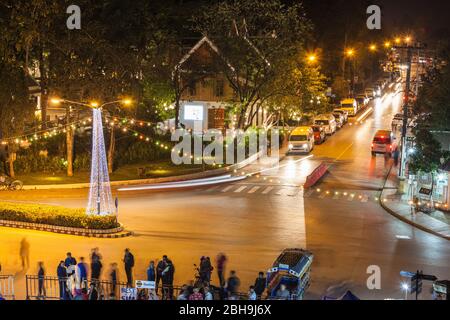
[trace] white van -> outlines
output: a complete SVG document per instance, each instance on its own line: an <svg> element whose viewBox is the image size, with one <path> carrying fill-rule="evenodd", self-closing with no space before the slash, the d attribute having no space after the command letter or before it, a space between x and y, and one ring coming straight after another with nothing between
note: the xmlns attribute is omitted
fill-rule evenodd
<svg viewBox="0 0 450 320"><path fill-rule="evenodd" d="M318 116L314 118L314 125L319 125L323 127L324 127L325 132L327 135L331 135L335 133L337 128L337 126L335 118L332 114L324 114Z"/></svg>
<svg viewBox="0 0 450 320"><path fill-rule="evenodd" d="M312 151L314 147L314 133L312 128L308 126L301 126L303 127L298 127L293 130L290 135L289 140L289 152L297 152L308 153Z"/></svg>

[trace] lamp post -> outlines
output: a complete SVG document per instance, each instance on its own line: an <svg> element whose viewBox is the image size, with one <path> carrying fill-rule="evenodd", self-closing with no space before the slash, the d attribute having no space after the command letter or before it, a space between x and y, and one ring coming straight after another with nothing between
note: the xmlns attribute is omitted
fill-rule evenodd
<svg viewBox="0 0 450 320"><path fill-rule="evenodd" d="M409 287L407 283L402 283L402 289L404 290L405 294L405 300L408 300L408 293Z"/></svg>
<svg viewBox="0 0 450 320"><path fill-rule="evenodd" d="M90 189L88 203L86 214L108 215L112 214L116 211L112 197L109 179L106 157L105 145L103 133L102 116L102 109L108 105L119 104L130 105L132 100L118 100L100 104L97 102L91 102L90 104L63 99L51 99L52 104L68 103L85 107L91 108L93 112L92 145L91 173L90 180Z"/></svg>

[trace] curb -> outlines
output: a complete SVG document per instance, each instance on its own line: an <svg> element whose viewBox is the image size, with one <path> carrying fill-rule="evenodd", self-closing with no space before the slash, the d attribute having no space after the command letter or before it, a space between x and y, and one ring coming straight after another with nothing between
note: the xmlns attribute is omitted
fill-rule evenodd
<svg viewBox="0 0 450 320"><path fill-rule="evenodd" d="M262 150L241 162L227 167L189 174L183 175L158 178L142 179L132 180L114 181L110 182L110 186L122 186L146 184L152 184L183 181L194 179L206 178L228 173L234 170L238 170L249 165L257 160L261 157L263 150ZM78 183L76 184L45 185L24 185L22 190L40 190L63 189L84 189L90 187L90 183Z"/></svg>
<svg viewBox="0 0 450 320"><path fill-rule="evenodd" d="M379 202L382 208L390 214L400 220L421 230L439 237L450 241L450 237L448 236L443 235L431 229L427 228L420 224L414 222L397 213L393 210L387 206L386 206L382 200L384 197L383 198L383 193L386 189L384 187L379 198Z"/></svg>
<svg viewBox="0 0 450 320"><path fill-rule="evenodd" d="M84 229L78 228L64 227L42 224L27 223L25 222L12 221L0 220L0 227L6 227L31 230L51 232L54 233L71 235L87 237L98 238L107 238L111 239L116 238L121 238L128 237L134 234L130 231L124 231L122 226L118 228L109 230L102 230Z"/></svg>

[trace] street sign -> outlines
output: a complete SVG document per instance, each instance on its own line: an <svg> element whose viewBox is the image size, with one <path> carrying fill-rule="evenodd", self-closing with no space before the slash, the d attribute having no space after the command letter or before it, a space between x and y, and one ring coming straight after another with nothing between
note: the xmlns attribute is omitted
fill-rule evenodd
<svg viewBox="0 0 450 320"><path fill-rule="evenodd" d="M136 288L139 289L155 289L156 287L155 281L146 281L136 280Z"/></svg>
<svg viewBox="0 0 450 320"><path fill-rule="evenodd" d="M137 289L135 288L121 288L120 293L120 300L137 300Z"/></svg>
<svg viewBox="0 0 450 320"><path fill-rule="evenodd" d="M436 281L438 278L436 276L432 275L425 275L421 274L421 279L428 281Z"/></svg>
<svg viewBox="0 0 450 320"><path fill-rule="evenodd" d="M401 271L400 274L402 277L406 277L411 278L415 276L415 273L407 271Z"/></svg>

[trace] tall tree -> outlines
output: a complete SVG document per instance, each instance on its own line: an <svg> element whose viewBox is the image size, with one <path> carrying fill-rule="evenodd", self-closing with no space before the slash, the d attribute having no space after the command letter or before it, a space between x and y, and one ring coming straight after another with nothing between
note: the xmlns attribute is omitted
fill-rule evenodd
<svg viewBox="0 0 450 320"><path fill-rule="evenodd" d="M226 76L237 96L238 102L235 106L239 128L244 128L249 125L246 121L249 112L257 110L259 104L272 94L270 88L276 77L286 72L286 68L292 58L302 52L306 40L310 37L311 25L304 15L304 11L300 3L286 6L279 0L262 1L254 0L236 0L216 3L206 7L198 16L194 17L195 30L208 35L223 53L224 59L218 59L220 69Z"/></svg>

